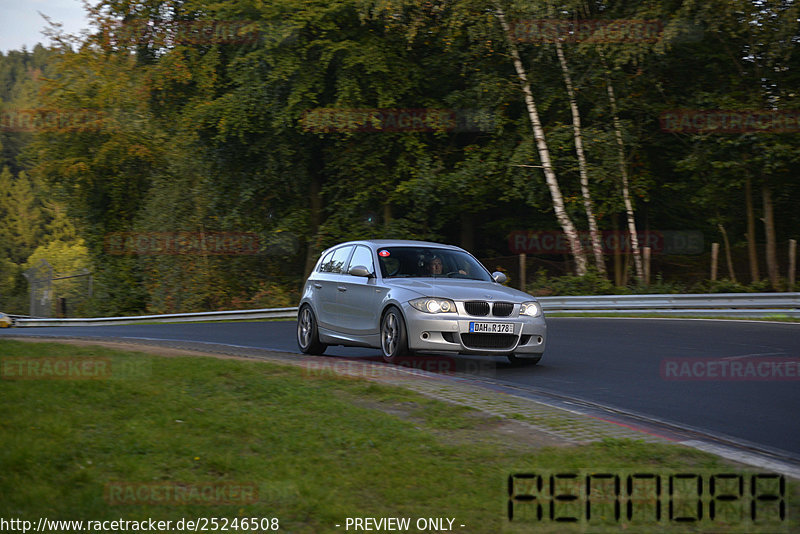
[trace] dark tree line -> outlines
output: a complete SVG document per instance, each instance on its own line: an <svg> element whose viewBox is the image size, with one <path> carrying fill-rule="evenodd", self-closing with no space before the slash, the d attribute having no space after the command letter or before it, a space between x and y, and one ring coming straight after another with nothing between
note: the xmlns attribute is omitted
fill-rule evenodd
<svg viewBox="0 0 800 534"><path fill-rule="evenodd" d="M749 281L768 277L777 290L781 285L777 248L798 234L798 128L787 132L677 130L664 125L665 113L672 110L798 112L798 8L792 1L664 1L632 3L567 2L533 5L529 2L365 1L180 2L147 0L138 2L104 1L92 9L97 30L85 40L59 35L51 48L0 56L0 88L4 111L25 108L56 110L73 119L81 109L97 113L27 131L4 131L0 217L19 210L27 194L45 215L21 226L40 232L34 237L0 233L6 288L38 246L58 241L85 255L97 277L97 313L163 312L263 305L291 305L299 283L323 248L344 239L367 237L421 238L462 244L481 257L509 256L508 234L516 230L701 230L714 242L725 236L733 249L751 250ZM261 246L260 254L118 254L108 251L109 234L256 233ZM573 247L569 269L611 271L592 250ZM574 33L543 34L544 21L559 21ZM598 20L628 24L629 34L614 34ZM594 36L574 32L579 21L594 21ZM651 22L650 33L632 31L643 21Z"/></svg>

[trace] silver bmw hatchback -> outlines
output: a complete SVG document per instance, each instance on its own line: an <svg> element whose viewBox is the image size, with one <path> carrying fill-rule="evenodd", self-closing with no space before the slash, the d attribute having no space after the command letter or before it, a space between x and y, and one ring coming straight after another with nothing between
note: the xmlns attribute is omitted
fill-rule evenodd
<svg viewBox="0 0 800 534"><path fill-rule="evenodd" d="M337 345L379 348L386 362L392 363L416 351L506 356L513 362L523 359L532 365L540 360L545 349L546 325L541 307L533 296L502 285L507 276L499 272L491 274L477 259L459 247L429 242L405 240L363 240L343 243L325 250L305 283L299 307L297 326L297 340L300 350L307 354L322 354L329 345Z"/></svg>

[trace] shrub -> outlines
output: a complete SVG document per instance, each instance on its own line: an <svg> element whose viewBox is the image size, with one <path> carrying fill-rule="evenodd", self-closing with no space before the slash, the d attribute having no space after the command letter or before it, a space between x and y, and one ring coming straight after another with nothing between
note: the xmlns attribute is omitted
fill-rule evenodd
<svg viewBox="0 0 800 534"><path fill-rule="evenodd" d="M629 285L627 288L629 293L636 294L671 294L686 293L688 290L686 286L679 282L671 282L665 281L659 272L654 282L647 286L638 284L634 285Z"/></svg>
<svg viewBox="0 0 800 534"><path fill-rule="evenodd" d="M549 278L544 270L539 270L533 282L527 285L527 291L536 296L547 296L552 295L567 296L616 294L620 291L614 284L602 275L595 268L590 268L585 276L567 275Z"/></svg>
<svg viewBox="0 0 800 534"><path fill-rule="evenodd" d="M772 289L768 280L757 281L747 285L725 278L713 281L707 280L697 283L691 287L690 292L697 293L734 293L757 292L771 292Z"/></svg>
<svg viewBox="0 0 800 534"><path fill-rule="evenodd" d="M239 297L231 299L231 309L250 309L273 308L291 307L296 306L300 298L297 290L291 290L274 283L261 282L254 290L252 295L248 297Z"/></svg>
<svg viewBox="0 0 800 534"><path fill-rule="evenodd" d="M713 281L707 280L688 286L680 282L665 281L661 274L656 275L655 281L646 287L635 282L625 287L617 287L609 280L600 274L596 269L591 268L584 277L572 275L549 277L544 269L540 269L532 282L527 285L527 292L536 296L573 296L627 294L668 294L691 293L724 293L767 292L772 291L768 279L746 285L726 279Z"/></svg>

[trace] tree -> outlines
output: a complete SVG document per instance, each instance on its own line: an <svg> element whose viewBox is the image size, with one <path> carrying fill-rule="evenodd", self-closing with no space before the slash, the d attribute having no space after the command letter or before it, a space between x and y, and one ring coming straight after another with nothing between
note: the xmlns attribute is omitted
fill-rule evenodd
<svg viewBox="0 0 800 534"><path fill-rule="evenodd" d="M748 113L760 110L778 112L799 108L796 89L800 64L796 44L800 31L797 21L800 14L800 7L792 1L754 2L743 0L720 0L710 3L686 3L679 13L682 17L704 24L715 48L704 51L708 57L707 62L716 62L720 83L696 93L692 101L718 110ZM753 185L760 190L766 247L765 256L770 283L776 291L780 286L777 253L777 232L774 214L774 191L785 191L794 180L792 169L797 163L797 151L789 148L792 143L787 136L776 131L745 131L700 132L692 135L693 146L689 156L682 161L684 167L699 170L698 162L704 162L716 168L723 168L738 178L739 187L743 188L747 223L746 236L751 274L754 280L758 278L758 264L755 257L755 229L752 200ZM729 186L730 179L719 183L720 189Z"/></svg>
<svg viewBox="0 0 800 534"><path fill-rule="evenodd" d="M505 33L515 69L519 78L535 139L546 182L550 191L554 211L557 219L569 243L570 249L575 260L577 273L580 277L586 273L587 261L574 224L565 209L561 189L551 162L549 149L534 98L518 51L515 44L511 28L506 19L505 14L499 6L495 5L495 13Z"/></svg>
<svg viewBox="0 0 800 534"><path fill-rule="evenodd" d="M20 177L14 178L8 168L4 167L0 175L0 218L3 222L0 234L4 234L4 240L7 246L2 252L3 256L18 264L22 263L39 243L43 236L45 222L42 212L40 202L36 195L33 184L25 172L20 173Z"/></svg>
<svg viewBox="0 0 800 534"><path fill-rule="evenodd" d="M615 93L611 81L607 80L606 84L611 111L619 161L619 170L626 216L631 242L631 246L637 278L640 282L644 282L644 272L638 238L638 233L636 224L633 204L631 198L628 174L628 165L626 161L623 137L622 128L617 109L617 102Z"/></svg>
<svg viewBox="0 0 800 534"><path fill-rule="evenodd" d="M596 267L601 274L605 275L606 271L602 245L598 226L594 211L593 203L589 186L588 168L583 146L583 138L580 115L573 86L572 80L561 41L556 40L555 44L566 87L572 118L575 148L579 166L581 181L581 190L588 222L593 254L595 258ZM627 181L625 181L626 190L627 192Z"/></svg>

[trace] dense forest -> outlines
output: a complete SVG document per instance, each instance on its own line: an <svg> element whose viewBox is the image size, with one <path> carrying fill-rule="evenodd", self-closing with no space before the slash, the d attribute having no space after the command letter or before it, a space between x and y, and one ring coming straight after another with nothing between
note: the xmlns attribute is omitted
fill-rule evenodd
<svg viewBox="0 0 800 534"><path fill-rule="evenodd" d="M786 291L789 240L800 238L800 6L792 0L645 0L638 2L577 1L317 0L230 1L104 0L90 8L94 27L89 35L69 36L53 27L50 46L0 54L0 310L24 314L29 310L25 272L45 258L58 274L92 271L92 296L78 312L88 314L158 313L294 305L299 285L323 248L353 238L414 238L459 244L496 266L517 264L510 238L517 232L563 232L567 249L558 255L531 255L528 265L541 276L589 276L615 291L642 286L642 231L697 232L703 236L702 254L654 260L652 275L662 286L706 288L710 243L720 242L720 276L731 279L728 287ZM599 240L615 232L631 235L632 246L620 254L609 254ZM239 244L222 250L203 245L207 239L232 239ZM166 247L136 252L137 239ZM169 248L169 239L195 245Z"/></svg>

